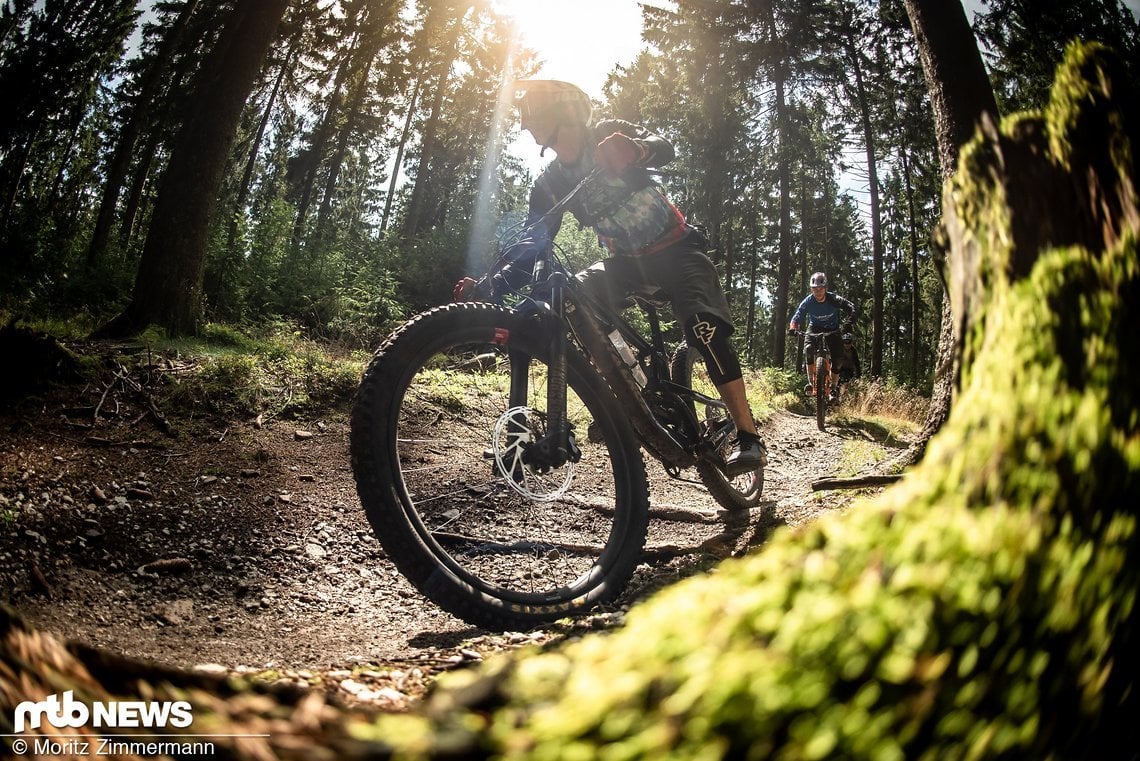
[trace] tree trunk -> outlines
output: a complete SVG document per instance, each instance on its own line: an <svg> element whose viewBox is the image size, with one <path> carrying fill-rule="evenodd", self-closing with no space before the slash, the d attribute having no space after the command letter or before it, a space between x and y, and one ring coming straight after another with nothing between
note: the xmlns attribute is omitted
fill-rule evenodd
<svg viewBox="0 0 1140 761"><path fill-rule="evenodd" d="M864 85L860 56L853 43L853 32L846 37L849 58L855 79L856 97L862 124L867 165L872 243L872 265L873 273L871 315L872 329L872 341L869 373L871 377L877 378L882 376L884 323L883 313L884 293L884 259L881 216L877 173L876 140L870 112L870 106Z"/></svg>
<svg viewBox="0 0 1140 761"><path fill-rule="evenodd" d="M792 272L791 250L790 189L789 144L787 107L785 101L784 80L781 72L775 79L775 102L778 138L777 152L779 192L779 234L777 270L773 308L773 365L781 368L785 366L786 344L785 326L789 323L789 295Z"/></svg>
<svg viewBox="0 0 1140 761"><path fill-rule="evenodd" d="M129 335L155 323L173 336L196 334L199 327L202 285L209 225L240 116L286 8L289 0L241 0L231 13L225 29L207 60L161 183L136 280L132 301L124 312L101 331L111 335Z"/></svg>
<svg viewBox="0 0 1140 761"><path fill-rule="evenodd" d="M311 205L317 174L322 163L326 146L333 133L335 120L341 111L344 98L344 87L351 75L360 39L358 34L338 68L326 108L320 123L314 132L310 146L308 163L301 185L301 195L298 201L292 239L294 248L298 249L304 237L308 213Z"/></svg>
<svg viewBox="0 0 1140 761"><path fill-rule="evenodd" d="M125 250L129 247L134 236L139 230L145 194L154 165L162 134L153 129L142 150L138 152L138 157L123 209L118 235L120 247Z"/></svg>
<svg viewBox="0 0 1140 761"><path fill-rule="evenodd" d="M374 60L381 43L381 26L369 29L365 43L362 47L362 69L355 74L355 82L344 108L347 117L340 128L337 143L330 157L327 177L320 207L317 214L316 231L317 240L323 243L329 238L332 212L341 170L348 151L349 140L357 128L369 91L369 84Z"/></svg>
<svg viewBox="0 0 1140 761"><path fill-rule="evenodd" d="M748 220L749 234L748 238L749 262L749 298L747 306L746 333L747 358L750 364L756 365L757 361L757 347L758 343L756 333L757 320L756 305L756 295L758 283L759 263L759 251L756 242L758 238L755 227L755 214L750 214Z"/></svg>
<svg viewBox="0 0 1140 761"><path fill-rule="evenodd" d="M433 76L433 80L436 91L424 130L419 160L403 226L404 237L414 237L424 231L429 225L424 223L424 198L427 186L431 178L431 163L434 157L442 115L444 96L449 85L450 73L455 58L456 44L448 48L453 52L441 59Z"/></svg>
<svg viewBox="0 0 1140 761"><path fill-rule="evenodd" d="M934 114L936 138L943 176L948 179L956 172L959 148L972 137L985 114L996 121L998 113L992 89L977 47L977 42L960 2L941 0L904 0L917 45Z"/></svg>
<svg viewBox="0 0 1140 761"><path fill-rule="evenodd" d="M299 46L294 39L288 51L268 96L255 134L252 140L243 172L239 182L233 210L228 223L227 240L227 247L232 252L236 244L239 216L244 215L246 201L247 201L262 142L279 95L282 84L292 68L296 52Z"/></svg>
<svg viewBox="0 0 1140 761"><path fill-rule="evenodd" d="M86 263L89 268L95 267L105 255L115 218L120 193L128 171L135 147L147 121L147 116L154 103L154 99L169 67L171 58L183 38L190 19L198 4L198 0L188 0L173 25L168 31L154 60L144 75L137 99L127 122L120 133L119 140L109 162L95 226L87 253Z"/></svg>
<svg viewBox="0 0 1140 761"><path fill-rule="evenodd" d="M934 114L936 138L943 177L947 180L956 172L959 149L974 135L977 126L986 117L996 120L998 115L996 102L977 47L977 43L960 2L953 0L903 0L914 33ZM923 431L901 460L902 465L911 464L922 458L928 441L948 418L957 372L957 349L952 313L944 293L944 305L936 365L935 386Z"/></svg>
<svg viewBox="0 0 1140 761"><path fill-rule="evenodd" d="M408 140L411 134L415 111L421 86L421 79L417 75L409 100L406 117L398 144L383 210L380 228L381 232L387 230L396 190L397 181L400 173Z"/></svg>
<svg viewBox="0 0 1140 761"><path fill-rule="evenodd" d="M169 124L181 125L186 118L182 111L184 107L179 100L169 97L164 99L161 111L153 115L144 146L135 152L134 169L119 224L119 245L124 250L128 248L136 234L141 232L141 221L144 217L143 207L151 176L161 177L161 172L156 170L156 164L162 167L162 162L156 162L160 146L173 140L175 136L167 135L173 131L165 126ZM169 75L170 82L167 87L169 92L181 92L184 84L194 75L196 58L193 50L187 50L197 45L196 39L183 39L181 46L184 53L178 57L178 65Z"/></svg>
<svg viewBox="0 0 1140 761"><path fill-rule="evenodd" d="M917 384L919 380L918 362L919 354L919 325L921 313L921 298L919 276L917 223L912 180L909 159L906 147L900 148L901 165L903 172L908 218L909 261L911 284L910 310L908 332L910 339L909 376L912 384Z"/></svg>

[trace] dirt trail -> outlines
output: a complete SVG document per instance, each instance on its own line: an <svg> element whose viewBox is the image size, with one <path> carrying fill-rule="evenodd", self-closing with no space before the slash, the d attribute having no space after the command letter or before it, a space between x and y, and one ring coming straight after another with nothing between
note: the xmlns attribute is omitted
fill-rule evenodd
<svg viewBox="0 0 1140 761"><path fill-rule="evenodd" d="M357 501L347 454L347 412L307 421L272 421L260 428L247 421L171 421L177 437L166 437L137 410L119 409L115 424L88 429L81 420L91 401L56 391L33 409L26 404L0 414L0 595L36 625L62 636L129 656L184 667L213 664L216 669L271 670L302 680L329 673L360 688L355 697L381 694L396 702L417 690L405 683L421 674L482 657L485 651L552 636L552 632L494 635L469 627L426 602L394 569L374 539ZM705 568L717 559L762 544L777 524L796 525L850 504L851 492L811 492L812 480L874 469L874 462L894 454L880 431L837 424L828 432L817 431L813 418L780 411L762 426L770 458L763 505L741 516L723 513L699 485L670 479L658 464L648 461L653 510L647 557L616 610L672 581ZM841 474L836 465L844 441L858 441L862 465L846 462ZM370 686L360 673L376 677Z"/></svg>

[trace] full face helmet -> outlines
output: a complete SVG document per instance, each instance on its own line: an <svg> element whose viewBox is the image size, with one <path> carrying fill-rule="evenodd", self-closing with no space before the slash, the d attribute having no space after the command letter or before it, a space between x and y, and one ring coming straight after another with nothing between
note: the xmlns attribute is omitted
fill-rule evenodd
<svg viewBox="0 0 1140 761"><path fill-rule="evenodd" d="M810 287L814 288L819 287L827 287L827 278L825 274L821 272L817 272L812 274L810 280Z"/></svg>
<svg viewBox="0 0 1140 761"><path fill-rule="evenodd" d="M577 86L567 82L556 80L520 80L515 83L516 91L514 103L520 114L521 126L532 133L544 149L555 142L558 129L564 126L584 126L588 124L592 112L592 108L589 96Z"/></svg>

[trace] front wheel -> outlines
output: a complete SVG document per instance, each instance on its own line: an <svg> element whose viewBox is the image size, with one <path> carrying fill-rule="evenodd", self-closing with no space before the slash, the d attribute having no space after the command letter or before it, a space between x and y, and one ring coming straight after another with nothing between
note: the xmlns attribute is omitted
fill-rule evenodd
<svg viewBox="0 0 1140 761"><path fill-rule="evenodd" d="M731 478L712 462L702 458L697 461L696 468L700 479L718 504L728 510L746 510L756 507L761 501L764 483L764 470L762 466L755 471ZM682 343L672 358L670 369L671 380L678 385L693 389L708 397L717 398L718 390L709 378L703 360L697 351ZM727 413L723 408L700 404L690 399L690 407L703 426L715 430L727 423ZM732 442L731 436L726 436L719 443L717 455L722 461L728 456Z"/></svg>
<svg viewBox="0 0 1140 761"><path fill-rule="evenodd" d="M641 452L609 388L581 355L569 350L567 413L579 454L551 462L535 444L547 434L546 402L550 333L541 320L487 304L465 303L436 308L413 318L387 340L367 367L354 403L351 424L351 457L358 493L374 533L400 572L424 595L455 616L487 630L523 629L582 612L621 593L640 559L648 524L648 487ZM595 443L584 434L591 427L597 434Z"/></svg>
<svg viewBox="0 0 1140 761"><path fill-rule="evenodd" d="M815 374L815 394L817 425L820 431L825 431L825 416L827 404L827 372L826 359L821 355L816 357L814 370Z"/></svg>

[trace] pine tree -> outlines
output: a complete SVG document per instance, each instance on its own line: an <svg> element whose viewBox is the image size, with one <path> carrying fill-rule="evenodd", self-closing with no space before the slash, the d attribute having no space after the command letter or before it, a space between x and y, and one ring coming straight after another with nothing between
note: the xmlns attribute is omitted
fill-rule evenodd
<svg viewBox="0 0 1140 761"><path fill-rule="evenodd" d="M202 283L210 219L242 109L263 63L289 0L241 0L234 7L219 40L204 63L192 102L163 176L141 260L131 304L101 332L111 335L132 334L154 323L173 336L195 334L200 327Z"/></svg>

